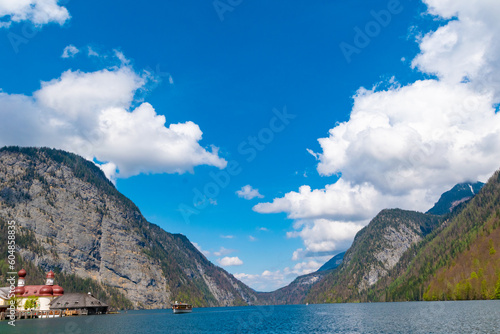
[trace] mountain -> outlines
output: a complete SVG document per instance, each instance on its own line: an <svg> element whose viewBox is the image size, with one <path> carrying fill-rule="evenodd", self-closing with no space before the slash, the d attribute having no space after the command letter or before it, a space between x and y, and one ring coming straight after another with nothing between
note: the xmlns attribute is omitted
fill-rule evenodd
<svg viewBox="0 0 500 334"><path fill-rule="evenodd" d="M184 235L171 234L148 222L133 203L118 191L95 164L74 154L52 149L7 147L0 150L0 229L9 220L15 220L19 226L18 237L20 264L30 266L35 271L27 277L28 284L38 284L34 281L42 271L52 270L59 275L55 277L68 283L67 289L74 290L97 289L114 302L116 307L153 308L166 308L175 300L189 301L197 306L221 306L254 304L257 300L256 293L224 270L210 263ZM6 267L5 260L1 259L0 266L3 275Z"/></svg>
<svg viewBox="0 0 500 334"><path fill-rule="evenodd" d="M318 272L323 271L332 270L336 268L342 264L344 256L346 252L343 252L336 255L322 266L318 269Z"/></svg>
<svg viewBox="0 0 500 334"><path fill-rule="evenodd" d="M460 210L451 215L445 222L402 259L400 268L391 273L391 278L381 282L374 290L374 295L385 295L384 300L406 300L410 299L441 300L485 299L500 298L500 253L496 251L500 246L500 171L497 171L474 197Z"/></svg>
<svg viewBox="0 0 500 334"><path fill-rule="evenodd" d="M398 263L403 254L420 241L441 223L441 217L417 212L395 209L387 209L382 211L365 227L357 233L352 245L346 253L341 265L327 275L320 281L313 285L305 300L313 303L347 301L365 301L369 289L390 272Z"/></svg>
<svg viewBox="0 0 500 334"><path fill-rule="evenodd" d="M500 212L500 172L496 172L487 183L461 184L441 196L440 200L430 212L442 213L447 211L447 215L434 215L395 209L382 211L364 228L357 234L351 247L345 254L342 264L312 285L304 300L309 303L425 300L451 300L500 298L500 251Z"/></svg>
<svg viewBox="0 0 500 334"><path fill-rule="evenodd" d="M465 202L469 200L479 192L484 185L484 183L480 182L474 183L463 183L455 185L452 189L442 194L438 202L426 213L437 215L442 215L450 213L455 207L461 203Z"/></svg>

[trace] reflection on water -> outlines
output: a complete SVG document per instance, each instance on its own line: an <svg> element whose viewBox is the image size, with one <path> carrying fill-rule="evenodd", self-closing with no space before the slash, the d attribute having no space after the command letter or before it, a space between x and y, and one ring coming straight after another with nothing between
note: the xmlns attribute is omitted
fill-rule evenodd
<svg viewBox="0 0 500 334"><path fill-rule="evenodd" d="M46 334L111 333L129 334L134 333L226 333L384 333L500 333L500 301L464 301L462 302L423 302L389 303L306 305L216 308L194 308L193 313L175 315L169 310L131 311L122 313L118 315L70 317L59 319L27 320L17 320L15 329L5 322L0 323L0 333Z"/></svg>

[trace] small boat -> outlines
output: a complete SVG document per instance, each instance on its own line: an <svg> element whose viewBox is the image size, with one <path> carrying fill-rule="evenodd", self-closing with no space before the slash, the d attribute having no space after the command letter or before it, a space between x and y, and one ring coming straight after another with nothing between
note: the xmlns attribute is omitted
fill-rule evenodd
<svg viewBox="0 0 500 334"><path fill-rule="evenodd" d="M175 302L172 306L172 309L174 314L187 313L191 313L192 311L192 305L185 303L180 303L176 301Z"/></svg>

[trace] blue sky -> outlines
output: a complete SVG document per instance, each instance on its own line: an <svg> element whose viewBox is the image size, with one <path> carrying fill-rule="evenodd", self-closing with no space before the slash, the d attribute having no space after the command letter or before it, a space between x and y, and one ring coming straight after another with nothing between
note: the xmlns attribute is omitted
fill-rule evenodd
<svg viewBox="0 0 500 334"><path fill-rule="evenodd" d="M137 204L146 218L170 232L184 234L212 260L257 290L270 290L283 286L299 274L309 272L349 246L355 233L381 209L388 206L427 211L443 192L458 182L484 179L498 167L500 133L496 71L498 44L495 40L497 4L483 0L471 11L466 1L345 1L172 1L121 2L115 1L48 1L28 0L17 3L0 0L0 145L51 146L73 151L100 164L117 188Z"/></svg>

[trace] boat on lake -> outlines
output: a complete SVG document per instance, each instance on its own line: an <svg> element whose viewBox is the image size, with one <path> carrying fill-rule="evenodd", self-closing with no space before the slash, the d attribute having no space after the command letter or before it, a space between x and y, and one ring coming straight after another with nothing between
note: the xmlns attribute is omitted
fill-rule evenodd
<svg viewBox="0 0 500 334"><path fill-rule="evenodd" d="M184 303L180 303L176 301L175 302L172 306L172 309L174 314L183 313L188 313L192 312L192 305L190 304Z"/></svg>

